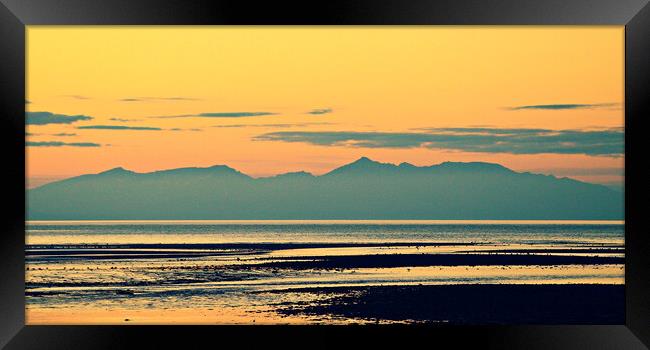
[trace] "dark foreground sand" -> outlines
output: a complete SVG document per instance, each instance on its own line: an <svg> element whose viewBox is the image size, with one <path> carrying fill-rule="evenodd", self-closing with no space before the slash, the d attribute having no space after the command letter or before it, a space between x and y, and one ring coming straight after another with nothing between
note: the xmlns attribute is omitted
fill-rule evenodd
<svg viewBox="0 0 650 350"><path fill-rule="evenodd" d="M273 258L277 260L287 260L256 264L256 267L277 268L287 268L296 270L313 269L337 269L370 268L407 267L430 266L497 266L520 265L539 265L543 266L564 265L575 265L620 264L624 263L624 258L615 256L586 256L552 255L520 255L454 254L379 254L375 255L307 256L301 258L301 260L291 260L295 258Z"/></svg>
<svg viewBox="0 0 650 350"><path fill-rule="evenodd" d="M623 285L450 285L400 286L338 287L311 289L293 289L294 292L312 292L327 295L338 295L318 303L311 303L305 306L294 306L281 309L286 315L312 315L417 322L447 322L453 324L623 324L625 320L624 312L625 306Z"/></svg>

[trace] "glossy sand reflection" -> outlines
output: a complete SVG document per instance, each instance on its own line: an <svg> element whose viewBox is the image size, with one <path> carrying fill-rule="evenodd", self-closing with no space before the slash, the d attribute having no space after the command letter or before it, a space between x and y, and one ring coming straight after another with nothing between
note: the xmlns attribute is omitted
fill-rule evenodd
<svg viewBox="0 0 650 350"><path fill-rule="evenodd" d="M526 299L528 295L538 295L531 305L555 312L541 323L554 319L578 323L571 315L588 316L616 304L622 297L624 266L623 226L617 223L485 223L377 222L353 223L221 222L49 223L29 224L26 273L27 324L262 324L436 322L470 323L474 299L499 298L498 290L505 288L511 298L473 306L473 310ZM409 297L425 298L419 302L432 308L395 311L388 307L385 314L374 314L368 309L349 311L376 302L387 305ZM428 305L426 300L445 289L464 287L451 295L465 295L462 300L446 300L446 294L440 294L439 301L456 306L458 313L437 313L441 305ZM493 318L477 319L477 323L507 323L514 311L503 305L496 311L492 309ZM563 297L576 310L554 308L553 301ZM594 322L610 322L621 317L622 313L606 313ZM519 321L536 323L522 314ZM589 297L577 298L581 293L589 293Z"/></svg>

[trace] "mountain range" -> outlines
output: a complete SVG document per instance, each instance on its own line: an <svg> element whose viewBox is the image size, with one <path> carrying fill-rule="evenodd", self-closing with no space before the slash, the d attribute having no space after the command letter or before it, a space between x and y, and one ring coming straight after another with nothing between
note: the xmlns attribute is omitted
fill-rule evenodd
<svg viewBox="0 0 650 350"><path fill-rule="evenodd" d="M318 177L306 172L288 173L266 178L253 178L225 165L202 168L183 168L144 173L137 173L119 167L97 174L84 175L44 185L27 191L27 216L29 220L69 220L240 219L431 219L591 220L624 219L623 194L601 185L547 175L516 172L498 164L478 162L447 162L430 166L417 166L407 163L397 165L377 162L364 157Z"/></svg>

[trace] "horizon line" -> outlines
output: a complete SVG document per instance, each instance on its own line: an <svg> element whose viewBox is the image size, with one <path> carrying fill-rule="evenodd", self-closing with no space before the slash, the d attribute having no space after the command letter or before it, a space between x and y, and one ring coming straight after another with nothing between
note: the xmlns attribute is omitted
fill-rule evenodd
<svg viewBox="0 0 650 350"><path fill-rule="evenodd" d="M515 225L519 224L523 225L532 224L564 224L568 225L575 224L608 225L618 225L625 224L625 220L579 220L565 219L536 220L488 219L430 219L337 219L249 219L197 220L188 219L176 220L119 220L121 219L111 220L24 220L27 224L31 223L38 224L68 224L76 222L82 222L86 224L121 223L148 223L152 224L181 222L197 224L216 223L253 224L259 222L263 222L267 224L304 223L346 223L369 224L377 223L398 225L402 223L427 224L448 224L459 223L482 224L511 224Z"/></svg>

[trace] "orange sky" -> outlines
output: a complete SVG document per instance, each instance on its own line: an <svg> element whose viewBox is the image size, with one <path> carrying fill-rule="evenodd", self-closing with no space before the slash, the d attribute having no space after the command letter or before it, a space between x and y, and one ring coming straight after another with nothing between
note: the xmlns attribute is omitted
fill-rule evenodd
<svg viewBox="0 0 650 350"><path fill-rule="evenodd" d="M619 155L556 151L516 154L507 151L481 152L423 145L406 147L363 147L358 139L329 145L264 139L260 135L279 132L337 132L406 134L421 133L423 128L476 128L570 130L599 130L623 127L624 75L624 28L620 26L578 27L437 27L426 26L370 27L93 27L29 26L27 30L27 112L48 112L67 116L82 115L93 118L66 123L35 124L28 119L27 175L32 185L55 179L102 171L119 166L141 172L178 167L226 164L252 176L265 176L284 172L303 170L319 174L363 156L385 162L427 165L448 161L484 161L500 163L515 170L549 173L595 182L608 183L622 180L623 157ZM162 130L84 129L96 125L157 128ZM270 113L254 116L224 117L222 113ZM316 109L332 110L321 114L306 113ZM546 106L512 110L513 106ZM99 147L75 146L89 142ZM550 107L576 104L580 107Z"/></svg>

